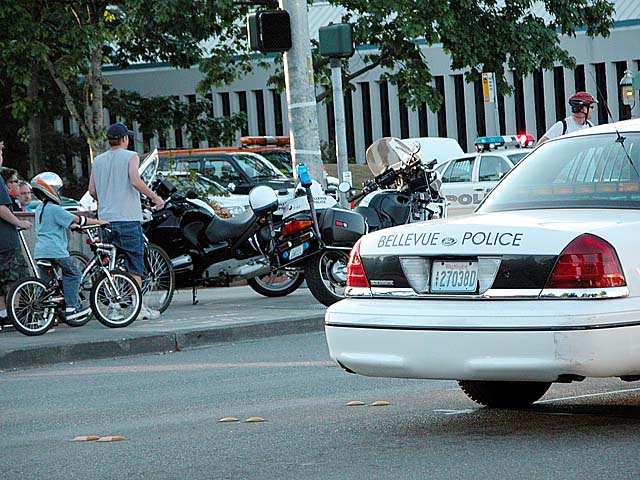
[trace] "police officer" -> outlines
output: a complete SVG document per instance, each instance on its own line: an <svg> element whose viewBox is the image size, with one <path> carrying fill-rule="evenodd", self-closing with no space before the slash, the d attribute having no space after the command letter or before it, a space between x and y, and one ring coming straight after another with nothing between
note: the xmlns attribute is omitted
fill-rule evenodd
<svg viewBox="0 0 640 480"><path fill-rule="evenodd" d="M571 109L571 115L564 119L553 124L543 136L538 140L537 145L541 144L550 139L558 137L563 135L569 133L593 126L590 121L594 109L597 102L591 93L579 91L567 99Z"/></svg>

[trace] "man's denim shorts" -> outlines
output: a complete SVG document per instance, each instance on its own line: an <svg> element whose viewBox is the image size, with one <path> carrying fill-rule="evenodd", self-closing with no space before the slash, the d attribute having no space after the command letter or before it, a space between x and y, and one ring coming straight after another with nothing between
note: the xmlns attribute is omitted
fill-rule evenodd
<svg viewBox="0 0 640 480"><path fill-rule="evenodd" d="M103 229L103 233L102 237L103 241L114 244L119 250L125 254L125 270L129 273L143 277L144 273L144 238L140 222L132 221L125 221L123 222L110 222L108 229Z"/></svg>

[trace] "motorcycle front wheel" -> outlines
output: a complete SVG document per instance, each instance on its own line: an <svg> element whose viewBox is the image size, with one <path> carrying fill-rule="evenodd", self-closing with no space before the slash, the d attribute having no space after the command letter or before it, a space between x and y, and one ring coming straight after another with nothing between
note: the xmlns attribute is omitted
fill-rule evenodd
<svg viewBox="0 0 640 480"><path fill-rule="evenodd" d="M311 258L305 266L305 276L309 289L314 297L325 306L329 306L345 298L344 293L346 285L346 279L348 258L349 252L340 250L327 250Z"/></svg>
<svg viewBox="0 0 640 480"><path fill-rule="evenodd" d="M304 280L303 271L300 269L284 269L265 275L248 279L247 283L255 292L268 297L280 297L288 295L300 287Z"/></svg>

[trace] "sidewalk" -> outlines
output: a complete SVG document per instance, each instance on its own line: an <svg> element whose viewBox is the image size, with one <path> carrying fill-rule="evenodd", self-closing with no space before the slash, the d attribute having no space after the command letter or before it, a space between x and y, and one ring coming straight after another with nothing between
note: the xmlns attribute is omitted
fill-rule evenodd
<svg viewBox="0 0 640 480"><path fill-rule="evenodd" d="M54 332L34 337L24 336L12 328L3 330L0 334L0 371L45 366L55 363L177 351L211 344L322 330L325 307L316 301L305 287L287 296L278 298L263 297L247 286L202 289L198 291L198 305L191 305L191 289L177 291L169 309L156 320L137 320L129 327L113 329L107 328L94 319L83 327L73 328L63 324L56 327Z"/></svg>

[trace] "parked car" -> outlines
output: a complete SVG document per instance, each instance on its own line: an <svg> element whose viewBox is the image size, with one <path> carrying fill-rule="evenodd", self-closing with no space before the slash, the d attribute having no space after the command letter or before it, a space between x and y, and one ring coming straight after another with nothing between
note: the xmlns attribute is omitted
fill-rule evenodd
<svg viewBox="0 0 640 480"><path fill-rule="evenodd" d="M580 381L587 377L618 377L624 381L640 380L640 255L635 241L640 229L640 119L591 127L547 142L534 149L495 187L473 215L384 229L364 236L352 250L347 270L346 299L333 305L325 312L326 336L331 357L348 372L370 376L458 380L463 391L476 402L493 407L523 407L541 398L552 383Z"/></svg>
<svg viewBox="0 0 640 480"><path fill-rule="evenodd" d="M281 196L289 198L293 195L294 182L277 169L273 164L260 155L247 152L221 152L214 149L195 149L191 150L167 150L159 153L159 169L165 171L177 170L182 171L195 171L217 182L233 193L240 194L248 194L253 187L259 185L268 185L278 192Z"/></svg>
<svg viewBox="0 0 640 480"><path fill-rule="evenodd" d="M475 143L478 152L457 156L436 167L442 178L442 191L448 199L448 216L454 216L472 213L503 176L532 151L534 140L530 135L523 138L516 135L493 137L479 137Z"/></svg>
<svg viewBox="0 0 640 480"><path fill-rule="evenodd" d="M213 180L208 178L201 174L193 172L177 171L159 171L158 174L170 181L177 189L181 193L186 195L189 190L193 191L199 199L210 205L215 205L221 209L230 216L239 215L249 208L249 204L248 195L233 194Z"/></svg>
<svg viewBox="0 0 640 480"><path fill-rule="evenodd" d="M68 197L60 196L61 202L61 206L66 210L73 212L85 211L84 207L82 206L80 202L74 199ZM34 198L29 204L28 206L31 212L35 212L36 208L42 203L40 200Z"/></svg>

